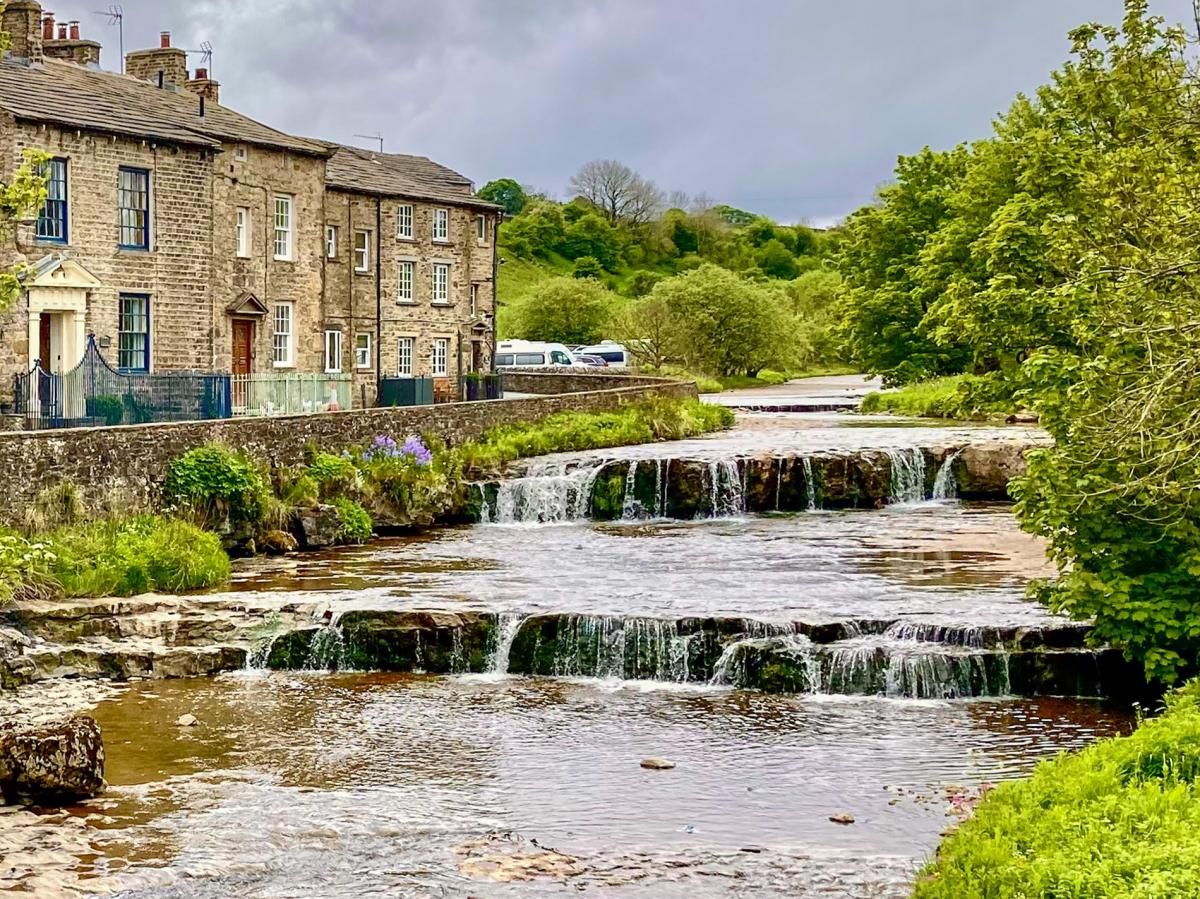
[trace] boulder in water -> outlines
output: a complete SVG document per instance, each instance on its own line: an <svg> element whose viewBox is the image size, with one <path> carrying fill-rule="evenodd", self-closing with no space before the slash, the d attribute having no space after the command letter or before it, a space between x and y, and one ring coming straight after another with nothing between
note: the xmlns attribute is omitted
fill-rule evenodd
<svg viewBox="0 0 1200 899"><path fill-rule="evenodd" d="M669 770L675 768L676 764L672 761L661 758L652 757L644 759L640 762L640 766L645 769L654 770Z"/></svg>
<svg viewBox="0 0 1200 899"><path fill-rule="evenodd" d="M77 715L58 723L0 730L0 791L5 801L14 802L22 796L38 803L67 804L98 795L104 790L104 749L99 726L91 716Z"/></svg>
<svg viewBox="0 0 1200 899"><path fill-rule="evenodd" d="M307 549L318 549L330 547L336 544L341 534L341 521L337 510L334 506L322 504L306 510L300 516L299 527L303 544Z"/></svg>
<svg viewBox="0 0 1200 899"><path fill-rule="evenodd" d="M270 530L261 538L260 547L269 555L282 555L296 551L299 547L298 541L292 534L279 530Z"/></svg>
<svg viewBox="0 0 1200 899"><path fill-rule="evenodd" d="M830 816L829 820L836 824L847 826L855 823L855 819L854 816L846 812L842 812Z"/></svg>
<svg viewBox="0 0 1200 899"><path fill-rule="evenodd" d="M199 719L195 716L191 714L186 714L181 716L176 720L175 724L177 727L186 728L194 727L199 725Z"/></svg>

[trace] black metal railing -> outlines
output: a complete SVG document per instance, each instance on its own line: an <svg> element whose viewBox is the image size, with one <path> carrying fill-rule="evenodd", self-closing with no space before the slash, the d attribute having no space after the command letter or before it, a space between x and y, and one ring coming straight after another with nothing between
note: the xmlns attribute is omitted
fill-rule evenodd
<svg viewBox="0 0 1200 899"><path fill-rule="evenodd" d="M25 416L27 429L106 426L166 421L189 421L228 418L231 414L231 377L227 374L180 372L161 373L125 372L113 368L102 356L91 335L80 364L68 372L57 374L45 371L39 360L30 371L14 377L14 412Z"/></svg>

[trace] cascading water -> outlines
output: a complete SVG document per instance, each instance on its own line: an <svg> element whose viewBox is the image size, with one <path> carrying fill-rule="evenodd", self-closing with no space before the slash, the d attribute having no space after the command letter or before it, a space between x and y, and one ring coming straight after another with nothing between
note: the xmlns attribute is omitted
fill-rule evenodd
<svg viewBox="0 0 1200 899"><path fill-rule="evenodd" d="M489 662L489 673L504 675L508 673L509 664L512 645L520 629L524 616L505 613L501 613L498 617L493 649Z"/></svg>
<svg viewBox="0 0 1200 899"><path fill-rule="evenodd" d="M332 671L345 669L346 650L344 636L340 624L341 613L332 613L314 634L309 645L308 653L303 665L303 670L318 671Z"/></svg>
<svg viewBox="0 0 1200 899"><path fill-rule="evenodd" d="M477 485L480 495L480 505L479 522L482 524L490 524L492 519L491 510L487 493L486 485L482 483Z"/></svg>
<svg viewBox="0 0 1200 899"><path fill-rule="evenodd" d="M595 482L605 464L601 459L571 468L565 463L544 461L531 465L524 476L501 482L497 492L494 523L509 524L522 522L557 523L584 520L588 516Z"/></svg>
<svg viewBox="0 0 1200 899"><path fill-rule="evenodd" d="M706 517L714 518L737 517L745 513L745 482L736 460L727 459L714 461L709 464L707 478L710 490L710 502Z"/></svg>
<svg viewBox="0 0 1200 899"><path fill-rule="evenodd" d="M954 473L954 464L961 454L961 449L947 455L940 466L934 482L932 493L932 499L936 501L945 501L957 499L957 480Z"/></svg>
<svg viewBox="0 0 1200 899"><path fill-rule="evenodd" d="M889 502L893 504L909 504L922 502L925 498L925 488L926 466L924 454L920 448L911 448L893 449L887 451L890 461L891 474Z"/></svg>
<svg viewBox="0 0 1200 899"><path fill-rule="evenodd" d="M655 497L653 514L656 519L665 518L667 510L667 490L670 460L661 459L656 459Z"/></svg>
<svg viewBox="0 0 1200 899"><path fill-rule="evenodd" d="M625 478L621 520L637 520L642 517L643 508L636 496L636 481L638 466L638 459L629 461Z"/></svg>
<svg viewBox="0 0 1200 899"><path fill-rule="evenodd" d="M803 473L807 508L808 512L817 510L816 481L811 458L805 455L802 459L802 469Z"/></svg>

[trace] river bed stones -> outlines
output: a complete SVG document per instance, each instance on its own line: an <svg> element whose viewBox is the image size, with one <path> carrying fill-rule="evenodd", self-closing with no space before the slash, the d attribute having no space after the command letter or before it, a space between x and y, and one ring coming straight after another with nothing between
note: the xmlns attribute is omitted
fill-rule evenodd
<svg viewBox="0 0 1200 899"><path fill-rule="evenodd" d="M5 801L12 803L22 798L41 804L56 805L67 804L98 795L104 790L104 748L99 726L91 716L79 714L57 723L0 730L0 791Z"/></svg>
<svg viewBox="0 0 1200 899"><path fill-rule="evenodd" d="M670 770L676 768L676 763L667 759L655 757L652 757L641 760L640 767L644 769L659 771Z"/></svg>

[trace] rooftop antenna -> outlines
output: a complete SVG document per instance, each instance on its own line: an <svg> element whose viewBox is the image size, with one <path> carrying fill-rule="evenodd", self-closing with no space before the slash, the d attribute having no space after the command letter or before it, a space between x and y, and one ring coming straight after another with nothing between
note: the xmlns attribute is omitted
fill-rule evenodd
<svg viewBox="0 0 1200 899"><path fill-rule="evenodd" d="M379 145L379 152L381 155L384 151L384 137L380 134L357 134L357 133L352 136L366 140L377 141Z"/></svg>
<svg viewBox="0 0 1200 899"><path fill-rule="evenodd" d="M121 73L124 74L125 68L125 59L123 33L123 21L124 15L122 7L118 4L113 4L105 11L97 11L93 14L108 17L107 25L111 26L116 25L119 30L119 43L121 63Z"/></svg>
<svg viewBox="0 0 1200 899"><path fill-rule="evenodd" d="M201 53L201 63L208 71L210 80L213 77L213 70L212 66L213 54L213 48L210 42L206 40L201 43L199 51L191 51Z"/></svg>

